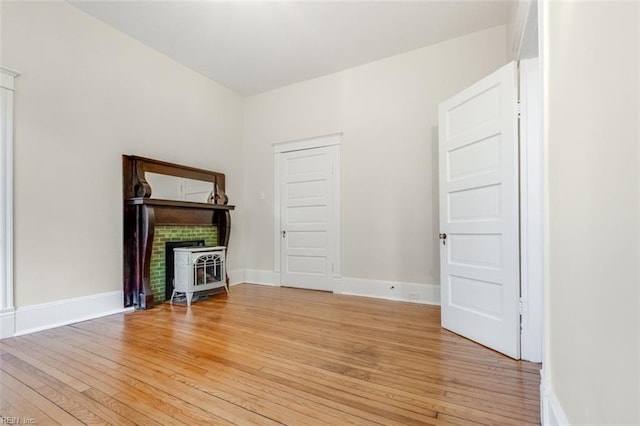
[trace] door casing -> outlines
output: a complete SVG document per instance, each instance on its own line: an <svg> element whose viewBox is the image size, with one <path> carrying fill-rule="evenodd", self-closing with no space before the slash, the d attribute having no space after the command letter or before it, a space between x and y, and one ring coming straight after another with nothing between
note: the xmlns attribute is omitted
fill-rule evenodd
<svg viewBox="0 0 640 426"><path fill-rule="evenodd" d="M333 194L334 198L333 207L330 217L330 225L333 235L331 251L331 261L334 266L332 274L334 293L338 287L337 285L341 277L341 252L342 248L341 229L341 156L342 132L320 136L281 142L273 144L274 154L274 242L274 270L278 275L276 282L280 283L281 259L281 196L280 192L281 184L281 154L287 152L334 146L332 151L334 168L333 173Z"/></svg>
<svg viewBox="0 0 640 426"><path fill-rule="evenodd" d="M539 89L540 82L539 63L538 57L520 60L519 72L520 88L520 103L521 113L519 130L520 136L520 204L521 288L522 311L521 324L521 359L534 362L542 362L543 318L544 240L543 179L543 156L541 132L541 101Z"/></svg>
<svg viewBox="0 0 640 426"><path fill-rule="evenodd" d="M543 95L542 84L543 68L540 39L540 22L542 2L533 1L518 3L518 11L522 15L514 29L519 35L513 38L517 41L513 54L520 61L519 74L521 111L520 130L521 206L521 294L523 306L521 342L521 359L534 362L544 362L544 315L545 247L546 243L545 228L546 216L545 207L545 155L543 145Z"/></svg>

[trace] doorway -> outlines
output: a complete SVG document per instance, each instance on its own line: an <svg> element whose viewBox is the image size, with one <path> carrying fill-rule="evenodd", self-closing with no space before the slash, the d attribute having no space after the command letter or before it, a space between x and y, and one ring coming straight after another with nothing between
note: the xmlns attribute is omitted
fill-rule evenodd
<svg viewBox="0 0 640 426"><path fill-rule="evenodd" d="M511 89L508 94L512 99L501 106L501 111L510 111L507 118L518 124L514 152L500 158L500 164L517 162L517 204L511 206L507 213L517 215L519 244L511 244L511 250L519 252L517 258L494 257L494 264L475 264L474 279L491 276L485 280L479 279L472 290L470 281L461 280L456 271L461 265L461 252L468 265L469 260L487 260L491 250L485 250L478 246L480 240L490 240L489 236L482 237L466 231L458 241L446 240L447 248L441 257L445 263L452 263L452 268L442 265L442 312L451 304L454 312L462 307L467 310L464 315L476 315L479 320L500 319L500 323L509 322L510 337L508 345L509 350L498 349L495 345L504 345L504 333L490 331L485 327L477 328L478 322L443 320L443 325L448 321L450 328L463 335L514 357L535 362L543 362L543 287L544 265L544 212L543 201L544 173L542 139L541 66L539 58L538 3L522 4L519 34L514 38L516 46L513 53L517 60L517 89ZM491 109L484 108L473 110L467 108L464 120L453 124L460 125L465 122L480 130L486 124L476 120ZM497 151L488 150L490 138L481 139L468 147L483 151L479 160L497 158ZM511 274L508 301L502 292L506 277L497 275L506 268L520 268L517 277ZM491 218L477 216L471 227L487 225ZM469 102L476 104L488 94L480 90L477 97L468 97ZM451 200L441 200L441 206L460 208L460 204L451 204ZM482 170L474 170L468 177L478 180ZM465 101L461 97L458 103L443 102L453 109ZM452 217L449 211L440 212L446 223ZM460 160L461 149L447 153ZM447 157L448 164L441 163L441 171L453 165ZM446 121L440 123L440 131L453 123ZM492 250L496 253L503 249L502 241ZM490 235L502 238L502 229ZM458 289L445 288L454 281ZM460 193L452 192L449 197L460 198ZM504 201L502 192L494 201ZM445 178L452 177L449 170L445 170ZM485 106L498 106L497 102L490 102ZM473 165L479 165L478 158L474 156ZM480 204L475 204L463 208L477 208ZM458 227L468 218L453 224ZM481 203L487 204L488 198L482 198ZM478 88L484 79L472 86ZM499 203L493 205L498 213ZM489 172L492 167L485 167L485 172ZM458 160L458 166L467 164ZM473 290L478 293L469 298ZM464 241L473 244L460 245ZM447 194L447 187L441 193ZM509 311L508 320L504 314ZM460 292L466 285L466 291Z"/></svg>
<svg viewBox="0 0 640 426"><path fill-rule="evenodd" d="M517 65L513 61L440 104L439 119L440 245L441 293L441 314L443 327L516 359L520 359L520 322L519 299L520 295L519 232L517 81Z"/></svg>
<svg viewBox="0 0 640 426"><path fill-rule="evenodd" d="M274 145L276 190L275 214L276 270L280 272L280 285L284 286L334 292L336 279L340 277L341 270L340 259L340 153L341 135L329 135L313 138L286 142Z"/></svg>

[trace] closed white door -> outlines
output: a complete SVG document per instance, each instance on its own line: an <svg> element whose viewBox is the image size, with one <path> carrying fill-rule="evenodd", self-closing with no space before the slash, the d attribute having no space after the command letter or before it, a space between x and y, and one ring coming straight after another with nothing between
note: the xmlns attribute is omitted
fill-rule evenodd
<svg viewBox="0 0 640 426"><path fill-rule="evenodd" d="M519 267L519 219L516 67L513 62L497 71L441 104L439 112L439 175L441 283L441 311L443 327L516 359L520 358Z"/></svg>
<svg viewBox="0 0 640 426"><path fill-rule="evenodd" d="M332 229L332 218L334 205L333 182L333 151L338 147L330 146L283 153L280 159L280 209L281 285L318 290L333 291L332 271L334 267L332 248L334 233Z"/></svg>

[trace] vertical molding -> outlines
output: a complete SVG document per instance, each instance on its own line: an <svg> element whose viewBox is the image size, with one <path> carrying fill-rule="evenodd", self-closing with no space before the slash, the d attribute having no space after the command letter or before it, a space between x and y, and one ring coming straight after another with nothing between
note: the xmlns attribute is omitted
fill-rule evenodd
<svg viewBox="0 0 640 426"><path fill-rule="evenodd" d="M550 261L549 192L549 150L548 142L549 84L548 80L549 72L548 68L549 60L549 32L547 27L549 22L549 1L538 1L539 62L539 69L541 92L541 110L542 114L540 118L542 149L542 200L543 222L543 290L543 338L542 357L543 369L541 373L541 385L543 390L547 382L551 387L551 380L550 373L552 369L551 348L551 330L550 311L551 291ZM544 422L544 401L541 402L542 418ZM541 391L541 401L544 396Z"/></svg>
<svg viewBox="0 0 640 426"><path fill-rule="evenodd" d="M0 253L1 270L0 283L0 338L8 337L14 335L15 329L13 274L13 113L14 83L15 78L19 76L17 72L0 66L0 88L2 92L0 113L2 122L2 127L0 137L0 161L3 167L0 172L1 188L0 213L1 240Z"/></svg>
<svg viewBox="0 0 640 426"><path fill-rule="evenodd" d="M280 191L281 192L280 184L281 178L280 179L281 168L280 153L274 150L274 271L278 273L280 272L280 255L281 246L280 242L281 222L281 209L280 205L281 201Z"/></svg>
<svg viewBox="0 0 640 426"><path fill-rule="evenodd" d="M541 111L538 58L520 60L520 94L522 112L520 122L520 176L521 254L521 296L524 308L522 316L521 355L523 359L534 362L542 362L543 329L543 242L544 224L542 218L543 203L542 205L543 192L541 124Z"/></svg>
<svg viewBox="0 0 640 426"><path fill-rule="evenodd" d="M333 169L332 171L334 175L333 182L333 222L334 234L332 252L333 250L333 264L334 262L333 278L339 278L342 276L341 271L342 265L341 258L342 260L341 216L342 209L341 202L341 151L338 145L333 147L332 152L333 160L332 158ZM333 288L335 292L337 289Z"/></svg>
<svg viewBox="0 0 640 426"><path fill-rule="evenodd" d="M544 244L543 195L544 197L542 139L542 88L538 57L540 52L539 41L539 0L520 0L512 5L511 52L519 62L519 97L521 104L521 113L519 130L520 136L520 196L521 298L523 306L521 336L521 358L533 362L542 362L543 342L544 338L543 331L544 302L543 298Z"/></svg>

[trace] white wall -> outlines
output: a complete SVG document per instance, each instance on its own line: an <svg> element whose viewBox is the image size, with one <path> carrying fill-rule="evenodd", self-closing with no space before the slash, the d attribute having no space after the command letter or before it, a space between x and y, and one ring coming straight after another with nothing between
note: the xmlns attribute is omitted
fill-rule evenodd
<svg viewBox="0 0 640 426"><path fill-rule="evenodd" d="M440 102L506 63L505 28L501 26L309 81L249 97L245 100L244 159L246 171L244 204L247 211L245 265L249 269L270 270L274 269L273 143L343 131L342 164L342 202L343 276L347 277L429 284L439 284L437 225L437 107ZM266 200L259 199L260 192L265 192Z"/></svg>
<svg viewBox="0 0 640 426"><path fill-rule="evenodd" d="M639 403L639 310L639 243L640 239L639 122L639 6L637 2L548 2L544 23L547 104L548 194L548 278L545 289L548 304L545 372L561 408L571 424L640 424Z"/></svg>
<svg viewBox="0 0 640 426"><path fill-rule="evenodd" d="M509 60L514 60L519 57L518 53L522 46L524 32L522 31L532 6L535 8L534 0L519 0L517 1L510 2L506 29L507 33L506 38L506 42L507 56Z"/></svg>
<svg viewBox="0 0 640 426"><path fill-rule="evenodd" d="M121 155L126 152L226 173L230 203L241 205L243 181L242 154L242 99L236 94L76 9L65 2L2 2L2 65L19 70L22 74L17 82L15 119L15 298L19 307L122 289L122 234ZM233 226L229 264L231 270L239 267L242 208L232 214Z"/></svg>

